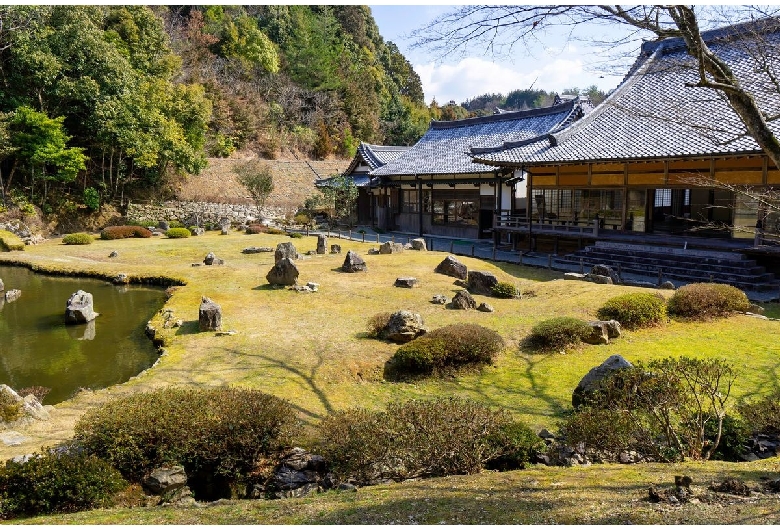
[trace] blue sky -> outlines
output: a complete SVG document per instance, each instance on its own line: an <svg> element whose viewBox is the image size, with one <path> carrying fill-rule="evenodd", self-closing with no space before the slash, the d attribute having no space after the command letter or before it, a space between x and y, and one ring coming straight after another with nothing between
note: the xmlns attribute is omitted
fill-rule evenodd
<svg viewBox="0 0 780 530"><path fill-rule="evenodd" d="M507 94L510 90L529 88L533 83L533 88L559 92L566 88L575 87L583 88L594 84L606 92L616 87L624 75L609 75L597 70L605 53L590 46L585 42L569 40L561 31L548 31L539 37L539 45L530 50L520 49L513 59L494 59L479 49L469 50L466 57L454 57L438 63L434 56L424 51L411 49L411 40L404 36L453 7L442 5L371 5L372 14L384 39L395 43L413 65L421 79L427 104L434 98L441 104L454 100L457 104L473 97L487 93ZM589 32L597 32L603 38L604 27L583 29L580 36L587 37Z"/></svg>

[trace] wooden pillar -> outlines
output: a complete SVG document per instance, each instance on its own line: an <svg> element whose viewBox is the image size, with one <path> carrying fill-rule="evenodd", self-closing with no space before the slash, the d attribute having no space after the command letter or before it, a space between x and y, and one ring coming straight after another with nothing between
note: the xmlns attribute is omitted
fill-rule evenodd
<svg viewBox="0 0 780 530"><path fill-rule="evenodd" d="M423 198L423 187L422 180L416 176L418 183L418 208L419 236L422 237L423 235L423 207L424 203Z"/></svg>

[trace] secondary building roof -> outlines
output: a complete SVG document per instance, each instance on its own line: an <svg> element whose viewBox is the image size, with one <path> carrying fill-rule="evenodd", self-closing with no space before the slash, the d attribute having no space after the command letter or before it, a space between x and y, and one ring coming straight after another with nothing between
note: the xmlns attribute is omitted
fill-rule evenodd
<svg viewBox="0 0 780 530"><path fill-rule="evenodd" d="M452 174L484 173L494 171L494 167L474 162L470 155L470 149L474 147L500 146L505 142L528 140L560 129L584 115L582 105L578 97L574 99L549 107L520 111L508 112L482 117L442 122L432 121L429 129L419 141L400 156L371 172L372 176Z"/></svg>
<svg viewBox="0 0 780 530"><path fill-rule="evenodd" d="M587 116L563 130L525 142L507 143L498 148L471 150L475 161L493 165L520 165L524 163L610 161L759 153L761 149L753 138L748 135L739 117L731 108L722 93L713 89L694 86L699 78L696 63L689 55L682 39L673 38L644 44L640 56L620 86ZM712 51L727 62L744 88L752 94L765 115L770 117L770 128L780 135L780 87L775 83L780 76L780 59L776 53L780 48L780 24L775 18L705 32L703 36Z"/></svg>

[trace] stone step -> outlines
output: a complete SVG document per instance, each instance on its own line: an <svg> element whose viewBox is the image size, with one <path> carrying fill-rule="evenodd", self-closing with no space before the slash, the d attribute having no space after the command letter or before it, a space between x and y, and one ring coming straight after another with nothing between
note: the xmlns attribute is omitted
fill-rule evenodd
<svg viewBox="0 0 780 530"><path fill-rule="evenodd" d="M618 253L589 248L571 255L575 257L583 256L592 259L612 260L616 262L636 264L637 266L656 267L694 268L711 272L728 272L737 270L746 275L761 274L765 272L765 268L756 264L755 260L746 260L725 262L721 260L713 260L705 261L688 256L678 259L668 256L662 256L658 254L646 255Z"/></svg>

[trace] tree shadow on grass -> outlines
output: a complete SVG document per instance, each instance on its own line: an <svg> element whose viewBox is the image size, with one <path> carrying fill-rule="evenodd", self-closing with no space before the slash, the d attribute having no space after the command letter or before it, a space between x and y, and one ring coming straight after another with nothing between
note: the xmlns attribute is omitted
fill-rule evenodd
<svg viewBox="0 0 780 530"><path fill-rule="evenodd" d="M199 320L188 320L181 323L183 324L176 329L175 335L179 336L182 335L187 335L200 333L199 324Z"/></svg>

